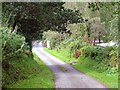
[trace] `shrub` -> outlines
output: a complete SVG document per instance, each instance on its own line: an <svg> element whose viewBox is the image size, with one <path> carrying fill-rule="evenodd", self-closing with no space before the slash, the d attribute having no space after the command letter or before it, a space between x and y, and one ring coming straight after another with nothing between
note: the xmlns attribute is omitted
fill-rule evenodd
<svg viewBox="0 0 120 90"><path fill-rule="evenodd" d="M103 59L103 61L107 59L108 61L110 58L109 52L110 53L113 49L114 51L114 47L107 47L103 48L105 47L94 46L96 47L92 47L91 50L91 58L95 57L93 58L98 61L102 61Z"/></svg>
<svg viewBox="0 0 120 90"><path fill-rule="evenodd" d="M113 46L109 46L104 48L105 53L103 54L105 54L105 58L109 58L108 59L110 58L109 54L113 49L114 51L114 47Z"/></svg>
<svg viewBox="0 0 120 90"><path fill-rule="evenodd" d="M1 28L3 29L0 29L2 32L2 57L3 55L2 59L3 61L9 59L13 57L20 57L21 53L25 51L25 49L27 49L28 48L26 43L25 42L25 38L22 36L15 33L9 33L12 31L5 28Z"/></svg>
<svg viewBox="0 0 120 90"><path fill-rule="evenodd" d="M81 55L82 56L86 58L91 58L88 60L94 60L99 64L97 66L99 70L103 71L102 72L107 70L108 73L114 73L118 72L118 53L117 48L112 46L111 47L107 47L103 48L105 47L99 47L97 46L93 47L89 46L85 46L80 49Z"/></svg>
<svg viewBox="0 0 120 90"><path fill-rule="evenodd" d="M104 59L105 55L105 52L103 47L95 47L94 49L94 53L96 53L95 60L100 62Z"/></svg>
<svg viewBox="0 0 120 90"><path fill-rule="evenodd" d="M25 38L21 35L15 33L11 33L11 30L10 30L6 28L1 28L0 31L2 31L2 75L3 73L2 78L2 87L4 87L8 84L14 82L15 82L20 79L26 78L28 76L24 77L25 76L27 71L30 71L30 68L26 68L28 67L27 64L29 65L33 65L28 62L32 62L34 61L30 61L32 60L32 57L29 57L27 56L26 51L29 53L30 53L30 48L28 47L26 41L25 43ZM28 57L30 60L27 60ZM31 74L34 72L29 73ZM21 74L25 73L24 74L24 75ZM25 68L27 69L24 69Z"/></svg>
<svg viewBox="0 0 120 90"><path fill-rule="evenodd" d="M109 54L110 57L109 64L111 67L117 67L118 63L118 51L116 50L112 50Z"/></svg>
<svg viewBox="0 0 120 90"><path fill-rule="evenodd" d="M81 55L86 57L90 57L92 52L92 47L90 46L85 46L81 48L80 51Z"/></svg>

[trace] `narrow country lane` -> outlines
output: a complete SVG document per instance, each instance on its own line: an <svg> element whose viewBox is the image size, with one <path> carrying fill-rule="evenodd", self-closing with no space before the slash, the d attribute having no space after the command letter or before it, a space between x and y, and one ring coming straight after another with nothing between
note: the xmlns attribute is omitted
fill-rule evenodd
<svg viewBox="0 0 120 90"><path fill-rule="evenodd" d="M104 90L107 90L105 86L96 80L95 80L92 78L76 70L69 65L56 58L45 51L44 50L41 43L37 44L38 43L34 43L33 48L34 49L32 49L35 54L50 68L53 72L55 76L55 86L56 90L58 88L92 88L90 89L95 88L104 88Z"/></svg>

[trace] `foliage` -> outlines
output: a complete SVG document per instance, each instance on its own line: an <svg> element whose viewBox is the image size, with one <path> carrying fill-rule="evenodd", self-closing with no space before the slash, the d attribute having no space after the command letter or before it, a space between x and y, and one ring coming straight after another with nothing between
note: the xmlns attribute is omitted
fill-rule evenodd
<svg viewBox="0 0 120 90"><path fill-rule="evenodd" d="M37 39L38 39L38 36L41 37L43 32L43 38L51 41L52 48L53 50L46 50L55 56L65 61L70 61L74 60L73 55L72 55L74 50L77 49L81 52L81 56L77 59L77 63L75 67L75 68L84 72L87 73L92 76L97 78L102 81L106 83L110 86L115 87L117 86L116 81L117 81L116 77L118 72L118 54L117 47L101 47L95 46L91 47L89 44L91 39L93 38L95 42L95 38L101 39L105 42L111 41L112 40L117 41L118 37L118 20L119 22L118 17L120 12L118 8L119 3L113 2L89 2L82 5L82 2L77 9L68 9L64 8L64 2L58 2L50 3L52 2L44 3L29 3L25 2L27 3L3 3L3 24L7 24L13 28L13 30L14 30L17 25L19 27L17 31L17 33L21 34L22 34L26 37L24 39L21 35L17 35L16 33L9 33L10 31L3 30L4 32L8 32L4 35L3 40L3 44L4 53L10 54L8 58L10 58L10 59L7 64L8 66L5 65L6 68L10 65L9 62L14 60L11 59L21 58L20 57L22 52L26 51L26 46L21 47L23 46L21 45L25 43L25 39L29 44L30 45L32 40ZM85 37L86 42L89 40L88 44L85 44L82 39ZM103 77L106 77L109 82L105 81ZM6 54L4 54L5 58L5 60L8 60ZM115 75L114 80L109 79ZM79 11L80 9L80 12L82 8L82 16ZM68 28L69 24L74 26L72 26ZM75 23L81 23L79 24L75 25L77 24ZM8 38L10 36L10 41ZM66 34L64 33L69 33L70 34ZM47 30L51 30L53 31L49 31ZM5 47L6 45L8 49ZM15 52L19 50L19 52ZM14 40L11 39L12 37ZM111 84L108 83L111 82ZM29 54L29 49L28 52Z"/></svg>
<svg viewBox="0 0 120 90"><path fill-rule="evenodd" d="M82 47L82 42L81 44L80 40L74 40L74 42L71 42L69 46L71 51L75 50L73 49L78 49Z"/></svg>
<svg viewBox="0 0 120 90"><path fill-rule="evenodd" d="M18 32L24 35L26 39L26 40L30 46L31 49L31 41L34 39L38 39L38 36L42 36L43 31L52 30L60 32L65 32L67 31L66 26L67 28L67 23L75 23L82 22L83 20L81 16L81 15L78 10L65 9L63 6L64 2L42 2L38 3L34 2L34 3L29 2L20 3L22 2L17 3L12 2L8 3L4 3L2 4L3 10L2 9L3 15L3 24L7 22L7 25L8 23L10 27L11 25L13 29L14 30L17 25L19 27Z"/></svg>
<svg viewBox="0 0 120 90"><path fill-rule="evenodd" d="M90 46L85 46L80 49L81 55L87 57L87 56L91 56L91 50Z"/></svg>
<svg viewBox="0 0 120 90"><path fill-rule="evenodd" d="M103 67L100 68L104 71L106 71L107 69L108 73L114 73L118 72L118 60L117 62L118 55L117 57L118 53L116 47L104 47L106 48L97 47L97 48L89 46L85 46L80 49L81 55L82 56L88 58L86 57L93 59L97 62ZM100 65L96 66L99 67L99 66Z"/></svg>
<svg viewBox="0 0 120 90"><path fill-rule="evenodd" d="M18 81L22 80L26 80L26 81L31 78L35 78L36 75L36 77L41 74L41 76L46 73L49 73L49 79L46 79L52 83L48 83L42 82L44 83L40 86L41 88L43 84L46 87L51 87L51 88L53 87L52 76L53 76L50 70L41 62L39 60L36 55L34 61L32 55L33 54L31 54L29 46L28 47L25 41L25 37L24 37L21 35L15 33L11 33L11 32L12 31L7 28L4 27L0 29L0 30L2 33L2 75L3 73L2 78L2 84L3 88L5 88L9 86L10 87L12 86L13 87L16 82L18 83ZM42 81L41 79L38 80ZM45 77L44 80L46 80ZM13 86L11 85L13 84Z"/></svg>
<svg viewBox="0 0 120 90"><path fill-rule="evenodd" d="M57 31L53 31L49 30L49 31L43 33L43 36L44 42L49 41L50 41L50 46L51 50L53 48L55 48L55 46L59 45L61 41L65 39L68 35L65 33L61 34L63 33L58 33Z"/></svg>
<svg viewBox="0 0 120 90"><path fill-rule="evenodd" d="M62 57L60 57L61 59L64 55L64 57L69 58L69 60L72 60L73 56L73 52L76 48L77 49L80 51L81 56L86 58L90 58L90 60L94 60L94 61L99 64L95 67L101 70L101 72L113 73L113 74L118 72L118 64L117 60L118 56L117 47L115 46L107 47L95 46L91 46L88 44L84 44L81 39L81 37L77 36L76 37L71 35L72 36L70 36L64 40L60 42L60 44L56 46L56 44L53 49L54 49L58 52L53 53L52 54L56 56L56 54L57 53L62 54L60 53L65 53L61 55L63 56ZM57 55L58 58L59 56L60 55ZM80 59L79 57L78 61ZM64 60L66 60L65 58Z"/></svg>
<svg viewBox="0 0 120 90"><path fill-rule="evenodd" d="M11 33L11 32L12 31L7 28L1 28L0 30L2 33L2 69L4 74L3 75L3 86L7 84L9 81L7 80L8 78L15 79L16 81L17 77L17 74L19 73L15 72L14 73L13 75L12 69L14 69L14 66L10 63L14 61L15 62L19 61L26 52L27 49L28 51L28 55L29 53L29 49L25 42L25 38L22 36L15 33ZM11 82L13 81L11 80L10 80Z"/></svg>
<svg viewBox="0 0 120 90"><path fill-rule="evenodd" d="M92 11L99 10L104 7L108 7L107 8L116 6L117 8L117 9L116 9L113 11L115 15L116 14L120 13L118 9L118 8L118 6L120 3L118 2L91 2L89 3L88 4L88 9L89 7Z"/></svg>
<svg viewBox="0 0 120 90"><path fill-rule="evenodd" d="M117 37L118 35L117 31L118 33L118 17L120 13L119 6L120 3L118 2L90 2L89 4L88 2L88 7L91 8L89 9L93 11L91 12L99 12L99 15L101 22L104 26L101 27L104 32L105 33L101 34L106 36L103 36L104 41L106 42L107 40L107 42L111 40L116 40L119 38ZM114 35L114 39L113 37Z"/></svg>
<svg viewBox="0 0 120 90"><path fill-rule="evenodd" d="M83 45L82 40L81 42L81 37L77 36L75 38L72 34L72 36L67 38L67 39L62 42L61 41L61 46L64 46L64 48L67 44L67 48L70 49L70 52L73 52L73 50L81 48Z"/></svg>
<svg viewBox="0 0 120 90"><path fill-rule="evenodd" d="M2 56L3 61L5 61L9 59L14 57L18 57L18 59L21 55L21 53L26 52L24 51L28 48L29 49L25 42L25 38L22 36L15 33L11 33L11 30L10 30L6 28L2 28L0 29L2 33L2 54L3 58Z"/></svg>

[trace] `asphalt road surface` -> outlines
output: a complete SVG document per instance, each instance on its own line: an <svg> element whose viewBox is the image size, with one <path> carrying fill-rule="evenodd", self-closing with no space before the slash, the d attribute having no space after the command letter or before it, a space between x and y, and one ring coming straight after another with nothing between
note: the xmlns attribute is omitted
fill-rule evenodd
<svg viewBox="0 0 120 90"><path fill-rule="evenodd" d="M69 65L58 59L45 51L44 50L42 46L42 43L34 43L33 45L33 49L32 49L35 54L50 68L53 72L55 77L55 87L56 89L65 88L90 88L88 89L93 90L94 87L94 89L97 88L95 89L100 88L104 88L101 90L105 89L103 90L108 90L105 85L104 85L98 81L78 71L73 68Z"/></svg>

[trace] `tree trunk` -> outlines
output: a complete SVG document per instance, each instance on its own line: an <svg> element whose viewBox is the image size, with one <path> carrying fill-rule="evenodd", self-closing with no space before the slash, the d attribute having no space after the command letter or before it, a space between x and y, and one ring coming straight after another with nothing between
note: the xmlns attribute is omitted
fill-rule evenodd
<svg viewBox="0 0 120 90"><path fill-rule="evenodd" d="M101 43L100 40L101 42L100 35L100 31L99 34L99 43Z"/></svg>
<svg viewBox="0 0 120 90"><path fill-rule="evenodd" d="M96 39L94 37L94 41L93 46L95 46L95 41Z"/></svg>
<svg viewBox="0 0 120 90"><path fill-rule="evenodd" d="M27 42L30 48L30 54L33 58L32 49L32 40L30 38L26 38L26 42Z"/></svg>
<svg viewBox="0 0 120 90"><path fill-rule="evenodd" d="M20 16L19 13L17 13L14 19L15 20L12 27L13 28L12 31L13 32L16 26L19 21Z"/></svg>
<svg viewBox="0 0 120 90"><path fill-rule="evenodd" d="M32 51L32 43L31 39L30 39L26 37L26 41L28 44L30 48L30 51Z"/></svg>
<svg viewBox="0 0 120 90"><path fill-rule="evenodd" d="M15 20L12 27L12 31L10 32L13 32L15 28L16 24L17 26L17 21Z"/></svg>

